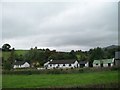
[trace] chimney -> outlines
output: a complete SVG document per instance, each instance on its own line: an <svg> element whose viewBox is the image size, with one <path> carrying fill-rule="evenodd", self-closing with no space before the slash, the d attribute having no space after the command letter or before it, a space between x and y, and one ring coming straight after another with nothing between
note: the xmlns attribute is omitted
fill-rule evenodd
<svg viewBox="0 0 120 90"><path fill-rule="evenodd" d="M51 58L50 62L53 61Z"/></svg>

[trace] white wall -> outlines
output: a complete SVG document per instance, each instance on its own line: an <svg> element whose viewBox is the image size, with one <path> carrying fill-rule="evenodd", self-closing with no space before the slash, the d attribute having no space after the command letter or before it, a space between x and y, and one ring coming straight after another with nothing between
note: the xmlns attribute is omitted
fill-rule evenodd
<svg viewBox="0 0 120 90"><path fill-rule="evenodd" d="M50 63L49 61L45 63L44 62L44 67Z"/></svg>
<svg viewBox="0 0 120 90"><path fill-rule="evenodd" d="M19 68L21 66L19 65L14 65L13 69L14 68Z"/></svg>
<svg viewBox="0 0 120 90"><path fill-rule="evenodd" d="M30 64L26 62L22 65L21 64L21 68L30 67Z"/></svg>
<svg viewBox="0 0 120 90"><path fill-rule="evenodd" d="M72 65L70 67L69 64L65 64L65 66L62 65L64 64L59 64L59 67L58 64L48 64L48 68L47 66L48 69L58 68L56 67L61 68L73 68L77 67L77 63L79 68L79 64L76 60L74 64L70 64ZM50 65L51 65L51 66L50 67Z"/></svg>
<svg viewBox="0 0 120 90"><path fill-rule="evenodd" d="M103 64L103 67L108 67L108 64Z"/></svg>
<svg viewBox="0 0 120 90"><path fill-rule="evenodd" d="M22 65L14 65L13 69L14 68L25 68L30 67L30 64L26 62Z"/></svg>
<svg viewBox="0 0 120 90"><path fill-rule="evenodd" d="M85 67L88 67L89 65L88 61L85 65Z"/></svg>
<svg viewBox="0 0 120 90"><path fill-rule="evenodd" d="M94 64L93 63L93 67L101 67L101 65L99 63L98 65ZM108 67L108 64L103 64L103 67ZM111 63L111 67L115 64Z"/></svg>
<svg viewBox="0 0 120 90"><path fill-rule="evenodd" d="M108 67L108 64L103 64L103 67ZM111 66L112 68L113 64L112 62L110 68Z"/></svg>
<svg viewBox="0 0 120 90"><path fill-rule="evenodd" d="M79 67L80 66L78 62L79 61L75 61L74 65L75 67Z"/></svg>
<svg viewBox="0 0 120 90"><path fill-rule="evenodd" d="M96 65L97 64L93 64L93 67L100 67L100 64Z"/></svg>

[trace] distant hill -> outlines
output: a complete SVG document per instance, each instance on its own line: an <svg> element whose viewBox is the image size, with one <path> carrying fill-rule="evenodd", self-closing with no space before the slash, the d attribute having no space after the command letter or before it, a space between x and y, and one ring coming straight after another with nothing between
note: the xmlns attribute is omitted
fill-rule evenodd
<svg viewBox="0 0 120 90"><path fill-rule="evenodd" d="M107 48L105 49L111 49L118 48L118 45L111 45L103 48L103 49Z"/></svg>

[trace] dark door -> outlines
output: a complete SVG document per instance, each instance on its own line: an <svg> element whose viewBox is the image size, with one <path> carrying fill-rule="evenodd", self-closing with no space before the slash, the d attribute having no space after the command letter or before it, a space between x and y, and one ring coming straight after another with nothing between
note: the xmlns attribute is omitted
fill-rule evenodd
<svg viewBox="0 0 120 90"><path fill-rule="evenodd" d="M82 69L85 65L86 64L80 64L80 66Z"/></svg>
<svg viewBox="0 0 120 90"><path fill-rule="evenodd" d="M108 63L108 67L112 66L111 65L111 63Z"/></svg>
<svg viewBox="0 0 120 90"><path fill-rule="evenodd" d="M103 67L103 63L101 63L101 67Z"/></svg>
<svg viewBox="0 0 120 90"><path fill-rule="evenodd" d="M79 64L77 64L77 69L79 66Z"/></svg>

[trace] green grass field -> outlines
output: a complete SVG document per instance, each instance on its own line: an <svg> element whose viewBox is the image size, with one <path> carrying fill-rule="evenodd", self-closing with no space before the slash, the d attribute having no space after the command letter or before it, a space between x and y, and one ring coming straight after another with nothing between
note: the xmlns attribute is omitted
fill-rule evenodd
<svg viewBox="0 0 120 90"><path fill-rule="evenodd" d="M51 87L74 87L88 85L101 84L114 83L118 82L118 72L116 71L105 71L101 72L97 72L87 73L71 74L45 74L29 75L3 75L3 80L2 85L3 83L3 88L34 88Z"/></svg>
<svg viewBox="0 0 120 90"><path fill-rule="evenodd" d="M0 55L3 56L5 60L9 59L7 58L11 56L10 55L11 52L10 51L6 52L2 51L4 52L0 52ZM15 50L15 53L18 55L23 55L29 51L27 50Z"/></svg>

